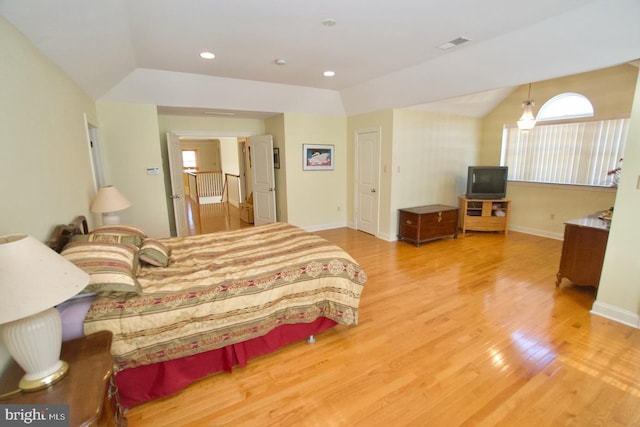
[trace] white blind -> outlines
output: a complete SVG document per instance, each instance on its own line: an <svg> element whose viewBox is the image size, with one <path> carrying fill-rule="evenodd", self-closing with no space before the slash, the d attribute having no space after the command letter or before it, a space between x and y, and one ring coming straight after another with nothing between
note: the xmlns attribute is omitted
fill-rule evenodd
<svg viewBox="0 0 640 427"><path fill-rule="evenodd" d="M628 119L609 120L568 123L564 124L540 125L528 131L524 131L517 128L505 127L503 134L503 149L502 164L509 167L509 180L599 186L608 186L612 184L612 176L607 175L608 171L615 169L624 152L628 133Z"/></svg>

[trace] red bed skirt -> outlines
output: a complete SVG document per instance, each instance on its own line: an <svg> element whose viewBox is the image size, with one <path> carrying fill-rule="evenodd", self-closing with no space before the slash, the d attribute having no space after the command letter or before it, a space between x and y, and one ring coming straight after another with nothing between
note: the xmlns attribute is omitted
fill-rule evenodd
<svg viewBox="0 0 640 427"><path fill-rule="evenodd" d="M244 367L248 360L274 351L286 345L306 338L311 335L317 334L336 325L335 321L325 318L320 318L310 323L283 325L275 329L264 336L240 343L179 359L149 365L145 365L121 371L116 374L115 380L119 390L121 404L125 408L170 395L181 390L190 384L208 375L222 371L230 372L234 366Z"/></svg>

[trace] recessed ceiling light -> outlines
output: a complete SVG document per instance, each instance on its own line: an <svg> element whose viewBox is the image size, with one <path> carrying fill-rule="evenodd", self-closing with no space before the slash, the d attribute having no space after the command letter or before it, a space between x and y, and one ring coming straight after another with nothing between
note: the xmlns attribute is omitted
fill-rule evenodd
<svg viewBox="0 0 640 427"><path fill-rule="evenodd" d="M331 77L335 76L335 72L334 71L326 70L328 71L324 71L323 75L326 77Z"/></svg>
<svg viewBox="0 0 640 427"><path fill-rule="evenodd" d="M273 62L278 65L286 65L287 62L286 59L282 58L278 58Z"/></svg>
<svg viewBox="0 0 640 427"><path fill-rule="evenodd" d="M334 19L327 18L329 19L323 19L325 20L321 21L323 26L331 27L335 26L337 23L338 22Z"/></svg>
<svg viewBox="0 0 640 427"><path fill-rule="evenodd" d="M202 52L201 54L200 52L200 57L204 59L211 59L215 58L215 54L214 54L210 52Z"/></svg>

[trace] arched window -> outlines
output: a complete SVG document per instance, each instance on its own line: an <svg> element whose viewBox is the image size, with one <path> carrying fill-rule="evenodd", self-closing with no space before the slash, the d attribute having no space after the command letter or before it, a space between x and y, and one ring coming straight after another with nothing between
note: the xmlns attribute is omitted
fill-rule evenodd
<svg viewBox="0 0 640 427"><path fill-rule="evenodd" d="M536 118L538 122L535 127L529 130L524 130L511 126L505 126L503 134L503 148L501 164L509 167L509 180L545 183L599 186L617 186L616 175L609 172L619 167L625 149L630 119L591 120L577 119L594 116L593 104L584 96L576 93L562 93L552 98L541 107ZM544 121L557 121L552 124Z"/></svg>
<svg viewBox="0 0 640 427"><path fill-rule="evenodd" d="M577 93L562 93L548 100L540 109L535 120L539 121L560 120L587 117L592 117L594 114L593 104L584 96Z"/></svg>

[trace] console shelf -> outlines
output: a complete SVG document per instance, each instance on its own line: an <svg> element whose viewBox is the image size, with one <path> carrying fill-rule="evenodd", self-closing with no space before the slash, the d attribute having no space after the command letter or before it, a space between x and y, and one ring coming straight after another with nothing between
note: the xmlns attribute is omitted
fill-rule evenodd
<svg viewBox="0 0 640 427"><path fill-rule="evenodd" d="M468 199L464 196L460 196L459 198L460 214L459 212L460 226L463 236L468 230L475 231L496 231L508 233L508 227L510 211L510 200L504 199Z"/></svg>

